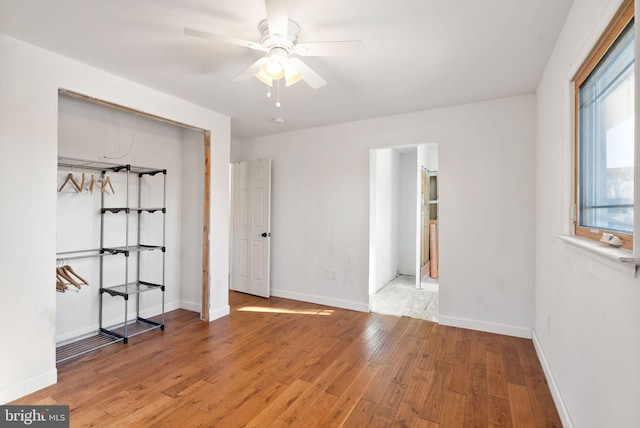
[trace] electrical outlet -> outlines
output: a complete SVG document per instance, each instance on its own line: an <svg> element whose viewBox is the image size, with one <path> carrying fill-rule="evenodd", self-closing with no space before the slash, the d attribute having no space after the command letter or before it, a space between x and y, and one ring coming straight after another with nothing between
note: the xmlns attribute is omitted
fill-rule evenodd
<svg viewBox="0 0 640 428"><path fill-rule="evenodd" d="M325 270L324 273L324 279L326 280L330 280L335 281L336 279L336 272L334 271Z"/></svg>

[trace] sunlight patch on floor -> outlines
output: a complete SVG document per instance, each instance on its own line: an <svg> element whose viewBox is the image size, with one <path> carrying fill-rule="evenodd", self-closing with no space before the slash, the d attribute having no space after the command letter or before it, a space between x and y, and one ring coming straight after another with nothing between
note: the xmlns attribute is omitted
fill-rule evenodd
<svg viewBox="0 0 640 428"><path fill-rule="evenodd" d="M239 308L238 311L247 312L274 313L290 314L309 315L313 315L328 316L333 314L334 310L324 309L302 309L294 310L290 309L274 308L270 307L248 306L244 306L246 307Z"/></svg>

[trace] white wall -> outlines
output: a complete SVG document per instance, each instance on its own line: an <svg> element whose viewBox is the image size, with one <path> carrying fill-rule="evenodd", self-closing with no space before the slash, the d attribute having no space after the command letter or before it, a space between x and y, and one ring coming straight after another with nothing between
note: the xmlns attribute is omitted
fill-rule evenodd
<svg viewBox="0 0 640 428"><path fill-rule="evenodd" d="M376 277L375 291L379 290L390 281L397 276L399 257L399 196L398 192L399 186L399 155L394 149L382 149L375 152L376 162L375 184L376 188L375 214L376 222Z"/></svg>
<svg viewBox="0 0 640 428"><path fill-rule="evenodd" d="M230 141L230 161L231 163L235 163L239 162L240 155L238 153L240 145L240 140L239 140L235 138L231 138Z"/></svg>
<svg viewBox="0 0 640 428"><path fill-rule="evenodd" d="M372 286L371 293L377 292L399 274L415 275L416 235L416 172L417 154L414 146L413 150L405 148L401 151L391 148L376 149L371 151L371 163L370 216L371 228L370 239L373 239L370 248L370 275L369 282Z"/></svg>
<svg viewBox="0 0 640 428"><path fill-rule="evenodd" d="M272 219L272 291L274 295L364 310L368 310L369 210L369 149L438 141L440 171L439 182L441 193L440 247L441 319L443 323L528 336L533 325L534 271L534 172L535 100L533 95L515 97L280 134L240 142L239 153L241 160L268 158L274 159ZM327 281L322 277L326 265L339 272L336 281Z"/></svg>
<svg viewBox="0 0 640 428"><path fill-rule="evenodd" d="M438 145L434 143L425 145L425 157L426 157L424 165L428 170L433 171L438 171Z"/></svg>
<svg viewBox="0 0 640 428"><path fill-rule="evenodd" d="M588 257L556 237L570 232L570 207L572 200L572 98L571 79L619 6L619 0L575 0L537 90L536 203L536 297L535 335L546 368L552 379L551 386L559 399L558 404L566 426L587 427L640 427L640 412L636 409L640 399L640 286L637 280ZM640 6L636 2L636 15Z"/></svg>
<svg viewBox="0 0 640 428"><path fill-rule="evenodd" d="M229 138L230 118L35 47L4 35L0 36L0 175L0 196L4 209L0 211L3 244L0 250L0 270L2 277L0 307L0 322L4 346L0 356L0 403L6 402L53 383L56 379L55 350L56 293L54 286L56 215L58 88L64 88L212 131L212 167L211 234L212 238L210 262L211 273L210 310L212 319L228 313L228 262Z"/></svg>
<svg viewBox="0 0 640 428"><path fill-rule="evenodd" d="M400 274L405 275L416 275L416 223L417 219L416 210L417 180L416 182L417 170L417 150L414 148L408 152L404 152L400 154L399 168L399 186L398 190L399 196L399 216L398 269Z"/></svg>
<svg viewBox="0 0 640 428"><path fill-rule="evenodd" d="M181 208L182 219L181 226L183 244L181 248L180 304L182 308L200 312L202 299L202 263L204 200L202 196L204 192L204 168L203 155L204 151L203 136L201 132L182 129L182 195L190 195L183 200Z"/></svg>

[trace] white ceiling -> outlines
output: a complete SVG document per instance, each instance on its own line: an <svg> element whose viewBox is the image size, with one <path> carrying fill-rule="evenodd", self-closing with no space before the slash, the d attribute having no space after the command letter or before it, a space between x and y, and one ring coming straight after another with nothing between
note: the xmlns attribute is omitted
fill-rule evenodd
<svg viewBox="0 0 640 428"><path fill-rule="evenodd" d="M0 0L0 32L192 102L232 117L232 137L241 139L287 131L520 94L533 93L570 7L570 0L291 0L289 17L301 25L300 42L361 39L368 46L365 54L353 57L305 57L305 62L328 81L327 85L314 91L303 81L280 91L281 108L276 108L274 99L266 98L266 86L256 79L240 82L231 81L235 76L260 57L260 52L184 35L184 26L259 42L258 24L265 16L264 0ZM275 117L284 118L285 124L273 123Z"/></svg>

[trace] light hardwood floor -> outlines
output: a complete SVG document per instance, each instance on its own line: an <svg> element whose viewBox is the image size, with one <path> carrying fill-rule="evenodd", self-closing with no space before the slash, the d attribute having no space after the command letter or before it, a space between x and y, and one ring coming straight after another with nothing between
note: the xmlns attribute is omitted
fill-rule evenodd
<svg viewBox="0 0 640 428"><path fill-rule="evenodd" d="M321 427L561 427L560 421L531 341L504 336L443 326L422 320L356 312L277 298L265 299L233 292L230 296L231 315L208 324L200 321L196 313L180 310L168 313L166 331L155 331L131 338L128 345L116 344L58 365L58 384L17 400L13 404L69 404L71 426L122 427L232 427L236 426L273 427L282 426Z"/></svg>

